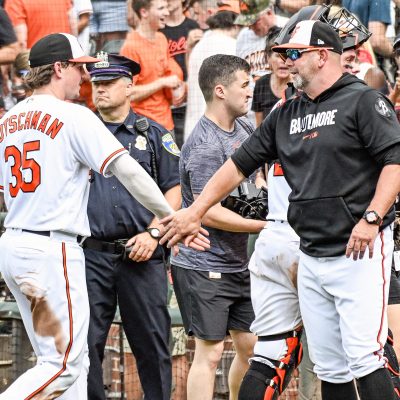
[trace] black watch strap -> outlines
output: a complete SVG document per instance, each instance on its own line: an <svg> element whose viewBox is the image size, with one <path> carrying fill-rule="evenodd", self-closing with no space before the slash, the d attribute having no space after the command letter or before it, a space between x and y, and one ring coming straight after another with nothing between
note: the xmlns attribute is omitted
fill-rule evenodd
<svg viewBox="0 0 400 400"><path fill-rule="evenodd" d="M382 219L376 211L372 210L367 210L363 215L362 219L366 220L367 223L380 226L382 223Z"/></svg>

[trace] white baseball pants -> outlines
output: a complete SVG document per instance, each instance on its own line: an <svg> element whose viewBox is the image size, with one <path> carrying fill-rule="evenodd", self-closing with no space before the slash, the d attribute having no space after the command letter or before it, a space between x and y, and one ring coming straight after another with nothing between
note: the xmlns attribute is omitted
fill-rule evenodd
<svg viewBox="0 0 400 400"><path fill-rule="evenodd" d="M363 377L384 366L383 347L386 341L388 328L386 315L391 269L393 246L393 233L391 227L386 227L375 240L373 258L369 260L368 249L362 260L355 261L344 256L324 258L315 258L300 252L298 279L298 289L301 313L306 331L311 359L315 364L314 370L320 379L332 383L346 383L355 378Z"/></svg>
<svg viewBox="0 0 400 400"><path fill-rule="evenodd" d="M89 363L87 351L87 336L89 320L89 306L86 285L84 255L74 236L58 232L51 232L50 237L24 232L19 229L7 229L0 239L0 270L9 288L15 297L27 332L37 357L37 365L23 374L0 396L0 400L42 400L46 399L83 400L87 398L86 380Z"/></svg>

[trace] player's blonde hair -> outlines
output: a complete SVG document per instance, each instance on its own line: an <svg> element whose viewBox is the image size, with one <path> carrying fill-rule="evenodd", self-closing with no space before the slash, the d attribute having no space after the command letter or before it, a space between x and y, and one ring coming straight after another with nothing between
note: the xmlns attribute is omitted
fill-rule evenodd
<svg viewBox="0 0 400 400"><path fill-rule="evenodd" d="M25 82L29 89L33 90L40 88L49 84L54 73L54 64L48 64L42 66L31 68L25 78ZM69 64L68 62L61 62L61 68L67 68Z"/></svg>

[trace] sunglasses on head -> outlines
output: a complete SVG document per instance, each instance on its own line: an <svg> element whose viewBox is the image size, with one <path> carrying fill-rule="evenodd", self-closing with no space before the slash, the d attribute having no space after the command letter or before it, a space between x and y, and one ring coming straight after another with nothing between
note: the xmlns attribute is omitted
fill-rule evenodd
<svg viewBox="0 0 400 400"><path fill-rule="evenodd" d="M301 58L302 54L306 52L317 51L322 49L326 49L326 50L331 49L333 48L308 48L304 49L287 49L285 53L278 53L282 59L284 61L285 61L289 58L291 61L295 61Z"/></svg>

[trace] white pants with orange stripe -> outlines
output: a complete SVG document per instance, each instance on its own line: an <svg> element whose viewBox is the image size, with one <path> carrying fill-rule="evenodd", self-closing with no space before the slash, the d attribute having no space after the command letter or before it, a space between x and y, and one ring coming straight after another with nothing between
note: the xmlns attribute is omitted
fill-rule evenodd
<svg viewBox="0 0 400 400"><path fill-rule="evenodd" d="M24 232L19 229L7 229L0 239L0 270L9 288L15 297L27 332L37 357L37 365L23 374L4 392L0 395L0 400L34 400L55 399L82 400L87 398L87 373L89 364L87 350L87 337L89 318L89 308L85 275L84 255L74 236L58 232L51 232L50 237Z"/></svg>
<svg viewBox="0 0 400 400"><path fill-rule="evenodd" d="M314 370L320 379L333 383L346 383L355 378L363 377L384 366L383 349L387 336L387 318L386 314L391 270L393 246L393 233L391 227L386 227L375 240L373 259L369 258L368 249L362 260L355 261L351 258L342 257L317 258L309 256L301 252L298 273L298 290L302 317L307 334L310 356L315 365Z"/></svg>

